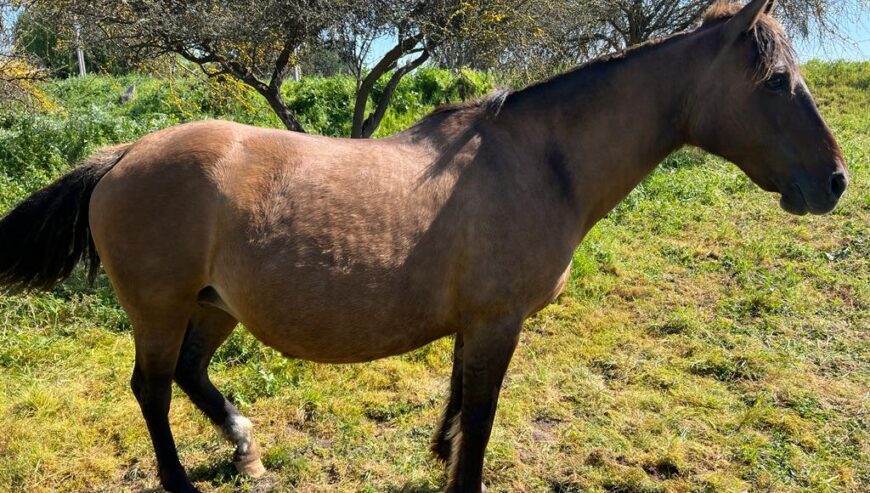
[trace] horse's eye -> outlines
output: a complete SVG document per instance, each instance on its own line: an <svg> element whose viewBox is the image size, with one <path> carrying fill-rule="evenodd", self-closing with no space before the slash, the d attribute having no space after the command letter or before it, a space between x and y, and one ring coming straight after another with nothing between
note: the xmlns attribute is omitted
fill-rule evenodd
<svg viewBox="0 0 870 493"><path fill-rule="evenodd" d="M789 78L787 74L781 73L779 74L775 74L765 81L765 86L768 90L777 91L781 91L787 88L789 84Z"/></svg>

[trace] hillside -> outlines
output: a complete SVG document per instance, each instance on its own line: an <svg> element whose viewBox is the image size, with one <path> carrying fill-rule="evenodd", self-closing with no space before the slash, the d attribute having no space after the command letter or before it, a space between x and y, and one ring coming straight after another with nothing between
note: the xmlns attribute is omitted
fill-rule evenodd
<svg viewBox="0 0 870 493"><path fill-rule="evenodd" d="M593 230L576 253L570 285L559 300L527 323L504 387L486 465L487 486L491 492L862 492L870 485L870 154L870 63L810 63L804 68L807 80L850 165L853 183L837 210L825 217L793 217L780 210L774 197L758 189L733 165L690 148L674 154ZM353 366L321 365L287 359L257 343L241 326L220 350L212 367L213 380L253 421L271 475L257 483L235 476L229 447L176 388L170 418L182 460L203 491L439 492L444 469L428 455L428 441L446 396L452 344L445 339L404 356ZM79 274L50 293L0 297L0 474L0 491L147 491L158 486L148 434L128 384L134 355L130 328L104 277L90 288ZM127 140L182 121L216 116L261 125L279 126L259 100L241 91L235 99L197 82L132 76L124 78L93 77L48 83L43 87L51 106L34 114L0 111L0 210L5 210L100 145ZM439 103L480 95L494 85L490 77L469 72L458 78L438 71L424 71L404 82L380 135L401 129ZM350 79L314 79L287 87L289 98L312 130L338 136L349 128ZM118 104L117 96L135 82L139 96L129 105Z"/></svg>

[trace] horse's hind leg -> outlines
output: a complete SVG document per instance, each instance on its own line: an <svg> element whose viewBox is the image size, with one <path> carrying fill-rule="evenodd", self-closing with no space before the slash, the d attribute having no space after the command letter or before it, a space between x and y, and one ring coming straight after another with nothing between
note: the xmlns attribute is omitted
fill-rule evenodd
<svg viewBox="0 0 870 493"><path fill-rule="evenodd" d="M461 333L457 333L455 337L453 366L450 382L449 395L446 407L437 426L430 445L431 450L438 459L446 463L450 462L453 436L458 429L457 419L460 413L462 404L462 355L463 345Z"/></svg>
<svg viewBox="0 0 870 493"><path fill-rule="evenodd" d="M221 430L225 437L236 445L234 463L239 472L255 478L264 474L265 470L260 459L261 454L252 434L252 423L238 411L236 407L224 397L212 383L207 372L209 363L216 350L228 337L238 322L233 317L216 308L202 307L196 311L192 317L185 336L175 374L175 381L185 392L199 409L203 411L216 426Z"/></svg>
<svg viewBox="0 0 870 493"><path fill-rule="evenodd" d="M147 425L156 456L160 481L165 490L174 493L191 493L197 491L189 481L179 460L168 417L171 397L171 385L187 322L190 316L188 309L163 304L160 309L128 311L133 322L136 356L131 386Z"/></svg>

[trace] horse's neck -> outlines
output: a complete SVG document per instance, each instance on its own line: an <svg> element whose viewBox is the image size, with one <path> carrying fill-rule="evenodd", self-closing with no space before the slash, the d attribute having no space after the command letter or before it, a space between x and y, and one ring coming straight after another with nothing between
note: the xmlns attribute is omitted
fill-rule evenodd
<svg viewBox="0 0 870 493"><path fill-rule="evenodd" d="M518 131L517 138L526 140L536 166L541 166L542 172L554 172L567 182L557 186L570 193L574 200L565 203L575 213L580 236L624 198L667 155L684 144L685 101L691 82L686 76L692 59L698 59L686 49L688 34L658 44L644 47L608 61L598 62L513 94L503 111ZM564 166L563 172L553 166Z"/></svg>

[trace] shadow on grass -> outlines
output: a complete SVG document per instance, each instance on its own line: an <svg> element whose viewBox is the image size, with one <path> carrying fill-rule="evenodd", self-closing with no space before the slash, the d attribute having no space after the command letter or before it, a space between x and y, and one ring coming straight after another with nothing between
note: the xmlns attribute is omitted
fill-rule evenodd
<svg viewBox="0 0 870 493"><path fill-rule="evenodd" d="M238 473L231 461L217 461L192 468L189 472L190 482L197 483L205 482L215 487L231 485L234 491L239 491L240 486L247 484L251 493L263 493L278 491L278 481L271 473L257 480L252 480ZM398 485L390 485L383 492L388 493L443 493L444 485L434 485L427 481L422 480ZM138 493L159 493L165 491L161 488L143 489Z"/></svg>
<svg viewBox="0 0 870 493"><path fill-rule="evenodd" d="M190 469L188 474L189 478L192 482L198 482L202 481L214 484L236 483L243 478L238 472L230 460L218 460L217 461L204 463L196 466Z"/></svg>
<svg viewBox="0 0 870 493"><path fill-rule="evenodd" d="M261 478L253 479L239 473L231 461L225 460L215 460L217 461L202 464L191 469L188 474L191 482L195 483L204 482L216 487L231 485L231 491L246 491L250 493L266 493L278 491L279 481L274 474L268 472Z"/></svg>
<svg viewBox="0 0 870 493"><path fill-rule="evenodd" d="M443 492L444 487L440 486L434 485L426 481L418 481L416 482L409 482L402 485L392 485L387 487L384 491L387 493L439 493Z"/></svg>

